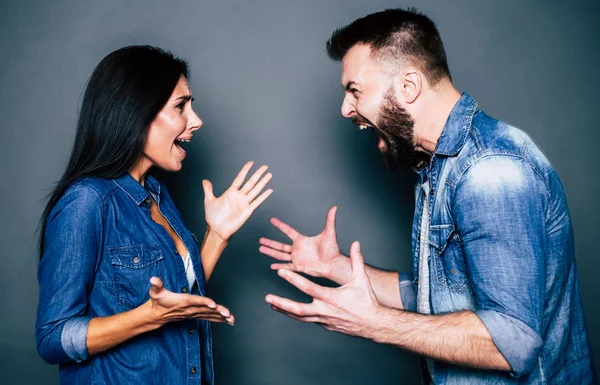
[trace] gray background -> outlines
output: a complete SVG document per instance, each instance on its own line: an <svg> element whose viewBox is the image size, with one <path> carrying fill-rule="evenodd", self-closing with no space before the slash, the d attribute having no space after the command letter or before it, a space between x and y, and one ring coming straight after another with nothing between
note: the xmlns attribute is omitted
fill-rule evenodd
<svg viewBox="0 0 600 385"><path fill-rule="evenodd" d="M275 214L309 235L321 231L328 207L339 204L339 242L346 253L352 240L360 240L367 262L388 269L409 270L413 174L396 175L387 170L370 133L363 133L341 117L340 65L328 60L323 47L332 30L370 12L405 4L381 0L291 1L57 1L3 1L0 7L0 162L0 292L3 296L0 323L0 382L4 384L58 384L57 368L45 364L35 352L34 323L37 298L35 229L44 205L44 196L63 172L74 136L77 111L86 81L96 64L109 52L129 44L154 44L187 58L192 69L191 86L197 100L196 110L206 123L192 145L182 171L166 179L191 231L204 232L201 178L212 180L218 193L228 186L242 164L250 159L271 165L275 193L232 240L209 284L210 295L236 314L236 327L215 326L216 375L219 384L417 384L416 357L391 347L329 332L318 326L298 323L270 310L262 298L269 292L304 299L269 270L270 259L257 252L259 236L282 238L267 222ZM413 3L436 21L444 41L456 87L471 94L486 112L526 130L550 159L564 182L574 222L578 263L586 315L595 356L600 358L600 314L597 248L600 186L597 178L598 108L597 94L600 84L600 4L596 1L427 1Z"/></svg>

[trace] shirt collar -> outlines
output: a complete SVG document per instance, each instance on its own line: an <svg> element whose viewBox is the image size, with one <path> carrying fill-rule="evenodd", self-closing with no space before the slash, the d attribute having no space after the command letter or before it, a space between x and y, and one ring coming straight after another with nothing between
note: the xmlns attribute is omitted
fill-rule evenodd
<svg viewBox="0 0 600 385"><path fill-rule="evenodd" d="M156 197L160 196L160 185L156 179L150 175L146 175L145 182L146 187L143 186L128 173L127 173L122 176L113 180L113 182L123 190L138 206L145 202L151 192Z"/></svg>
<svg viewBox="0 0 600 385"><path fill-rule="evenodd" d="M464 144L466 137L471 126L473 117L478 108L477 104L468 93L463 93L458 101L453 108L447 120L437 144L434 154L449 156L454 156L459 152Z"/></svg>

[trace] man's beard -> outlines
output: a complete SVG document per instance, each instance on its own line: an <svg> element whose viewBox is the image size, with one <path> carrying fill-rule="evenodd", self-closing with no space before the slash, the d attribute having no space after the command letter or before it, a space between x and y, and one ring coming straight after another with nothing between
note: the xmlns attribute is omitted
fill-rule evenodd
<svg viewBox="0 0 600 385"><path fill-rule="evenodd" d="M419 168L424 160L428 164L430 160L430 156L424 152L415 150L414 139L414 121L410 115L403 107L398 104L394 98L393 88L391 86L384 96L379 119L376 126L372 128L379 134L386 145L386 149L381 150L385 157L387 164L394 170L401 171L413 168Z"/></svg>
<svg viewBox="0 0 600 385"><path fill-rule="evenodd" d="M395 170L405 170L416 167L425 158L429 158L425 153L415 150L414 137L414 121L408 112L401 106L397 102L394 98L393 88L391 86L386 93L382 105L380 115L376 129L381 136L387 147L383 151L386 161L391 168Z"/></svg>

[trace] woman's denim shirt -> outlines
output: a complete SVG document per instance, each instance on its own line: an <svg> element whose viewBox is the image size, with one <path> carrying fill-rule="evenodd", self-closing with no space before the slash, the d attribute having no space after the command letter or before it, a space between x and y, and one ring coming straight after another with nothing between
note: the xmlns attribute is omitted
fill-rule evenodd
<svg viewBox="0 0 600 385"><path fill-rule="evenodd" d="M409 276L401 275L401 295L407 309L415 311L418 280L410 277L418 277L420 249L420 227L425 196L422 184L429 181L429 260L431 313L435 315L466 310L473 311L486 327L498 349L513 369L510 373L463 368L440 362L434 364L435 384L455 385L476 384L588 384L596 381L585 324L574 252L573 232L565 194L558 176L548 161L527 135L521 131L483 113L469 94L463 94L451 113L440 138L430 164L418 170L419 178L416 187L416 206L412 233L413 255L413 273Z"/></svg>
<svg viewBox="0 0 600 385"><path fill-rule="evenodd" d="M91 318L109 316L136 308L149 300L150 279L153 275L161 278L167 291L205 295L205 280L196 237L187 229L166 188L151 176L146 177L146 189L130 175L115 179L86 178L73 182L49 214L46 224L44 248L38 271L40 295L36 326L37 349L42 358L52 364L60 364L60 383L71 384L197 384L213 384L212 336L209 323L201 320L189 320L169 323L156 330L139 335L95 356L89 356L86 345L87 328ZM190 252L197 280L192 293L189 287L183 263L172 239L163 227L152 220L150 211L151 193L161 212Z"/></svg>

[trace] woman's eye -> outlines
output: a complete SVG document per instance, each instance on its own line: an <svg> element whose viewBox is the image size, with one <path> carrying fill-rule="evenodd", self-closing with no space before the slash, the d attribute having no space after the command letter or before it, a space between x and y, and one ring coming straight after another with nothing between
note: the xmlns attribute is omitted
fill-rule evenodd
<svg viewBox="0 0 600 385"><path fill-rule="evenodd" d="M185 106L185 102L183 103L181 103L176 106L176 108L181 109L179 110L184 110Z"/></svg>

